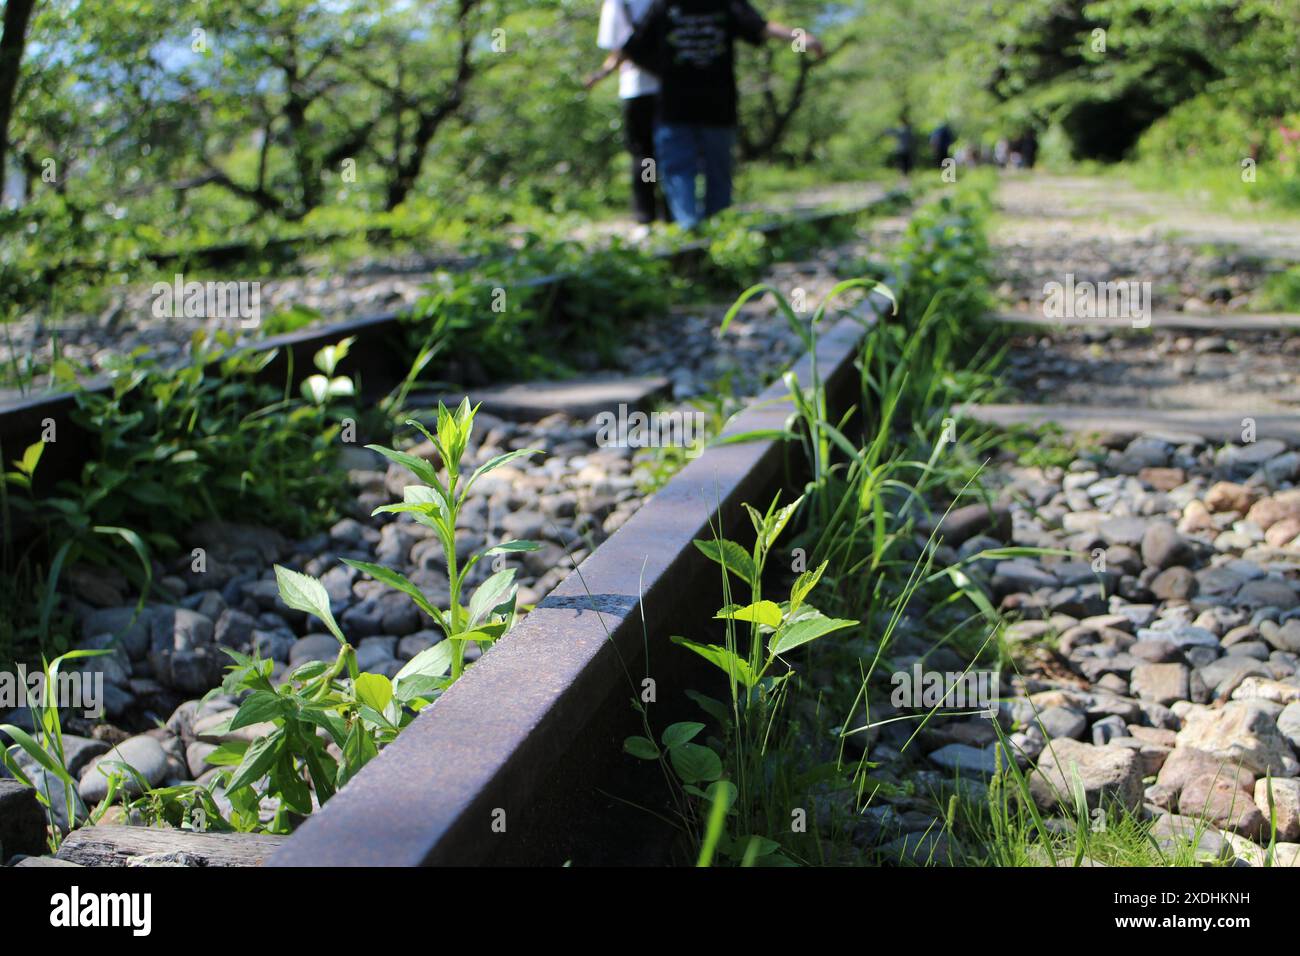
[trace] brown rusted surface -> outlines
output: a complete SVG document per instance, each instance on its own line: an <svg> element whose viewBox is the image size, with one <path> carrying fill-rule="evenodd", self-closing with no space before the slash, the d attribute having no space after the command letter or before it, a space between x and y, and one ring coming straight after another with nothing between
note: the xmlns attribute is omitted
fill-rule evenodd
<svg viewBox="0 0 1300 956"><path fill-rule="evenodd" d="M610 848L590 843L628 838L594 816L592 794L606 782L610 762L637 763L619 752L623 734L635 731L629 704L647 671L663 683L690 654L668 643L671 627L707 622L716 608L718 573L691 544L720 525L722 533L743 539L741 502L765 505L784 477L785 452L778 440L711 447L681 471L436 703L424 713L270 858L268 866L418 865L500 863L562 863L574 857L608 859ZM840 408L856 399L857 374L853 367L864 326L857 319L843 319L819 340L819 370ZM742 414L729 432L782 428L791 410L783 384L777 382ZM795 366L802 384L810 382L810 357ZM583 841L585 829L601 834ZM648 641L651 669L643 661Z"/></svg>

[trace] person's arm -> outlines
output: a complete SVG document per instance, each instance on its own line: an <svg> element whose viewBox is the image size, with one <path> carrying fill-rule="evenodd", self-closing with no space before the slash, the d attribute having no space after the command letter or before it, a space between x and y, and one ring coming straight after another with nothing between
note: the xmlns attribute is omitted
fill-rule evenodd
<svg viewBox="0 0 1300 956"><path fill-rule="evenodd" d="M799 35L796 30L775 21L768 21L766 25L766 35L771 38L789 41L795 40ZM816 58L821 58L824 54L824 47L818 38L810 32L802 31L802 37L808 50L812 52Z"/></svg>
<svg viewBox="0 0 1300 956"><path fill-rule="evenodd" d="M619 68L626 58L624 51L620 49L611 51L598 70L589 75L583 82L584 87L589 90L593 88Z"/></svg>

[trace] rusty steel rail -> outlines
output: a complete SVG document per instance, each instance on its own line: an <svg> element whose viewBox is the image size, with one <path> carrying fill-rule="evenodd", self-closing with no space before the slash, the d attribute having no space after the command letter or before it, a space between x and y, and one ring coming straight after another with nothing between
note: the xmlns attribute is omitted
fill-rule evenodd
<svg viewBox="0 0 1300 956"><path fill-rule="evenodd" d="M629 703L648 675L658 691L650 715L660 730L675 713L694 714L681 691L709 678L696 669L698 658L668 642L668 634L696 632L713 617L720 597L719 571L691 543L720 531L741 541L748 526L741 503L764 506L787 481L787 454L780 438L711 446L675 476L458 681L271 856L267 866L534 864L664 862L672 834L630 803L652 803L665 784L657 773L645 777L645 764L622 753L622 739L642 729ZM881 305L870 299L827 331L817 344L816 361L834 415L858 401L861 393L855 364L868 323ZM784 428L793 408L779 381L746 407L725 434ZM806 354L794 368L801 384L810 382L813 358Z"/></svg>

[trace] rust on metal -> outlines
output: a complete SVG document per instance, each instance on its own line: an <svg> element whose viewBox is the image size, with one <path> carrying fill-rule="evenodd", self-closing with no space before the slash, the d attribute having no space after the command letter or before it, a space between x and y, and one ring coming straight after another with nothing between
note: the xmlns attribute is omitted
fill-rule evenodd
<svg viewBox="0 0 1300 956"><path fill-rule="evenodd" d="M691 544L720 524L724 533L737 533L742 501L765 503L780 484L786 458L780 440L771 439L710 447L678 473L504 638L274 854L268 866L422 865L515 862L563 863L569 856L564 837L540 839L536 804L550 807L545 827L578 830L587 822L573 817L584 789L595 785L591 775L556 769L594 759L601 750L619 755L619 731L605 715L628 712L649 634L651 658L690 658L660 636L687 611L713 613L718 574ZM866 325L859 317L840 320L817 343L818 371L832 394L857 396L854 363ZM779 381L742 412L729 430L734 433L784 428L792 408ZM811 379L811 358L806 354L794 369L803 385Z"/></svg>

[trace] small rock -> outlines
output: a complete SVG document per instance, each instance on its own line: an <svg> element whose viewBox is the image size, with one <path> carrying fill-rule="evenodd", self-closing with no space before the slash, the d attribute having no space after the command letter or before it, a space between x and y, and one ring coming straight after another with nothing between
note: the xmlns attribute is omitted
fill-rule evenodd
<svg viewBox="0 0 1300 956"><path fill-rule="evenodd" d="M1265 778L1257 781L1255 785L1254 801L1267 819L1272 815L1276 823L1278 839L1288 842L1300 841L1300 780L1276 778L1269 779ZM1270 788L1272 797L1270 801Z"/></svg>
<svg viewBox="0 0 1300 956"><path fill-rule="evenodd" d="M93 760L81 775L78 790L81 797L89 806L94 806L107 794L108 778L99 771L100 764L106 761L119 761L133 768L152 786L158 785L166 777L168 768L167 755L158 741L151 736L141 735L129 738ZM122 790L133 795L138 795L143 791L133 776L127 774ZM105 767L105 772L112 772L112 768Z"/></svg>
<svg viewBox="0 0 1300 956"><path fill-rule="evenodd" d="M1066 738L1054 741L1044 751L1030 778L1031 793L1038 805L1048 810L1058 805L1068 809L1074 806L1073 794L1077 785L1081 787L1088 806L1092 808L1116 802L1133 811L1140 806L1143 794L1140 761L1136 753L1118 748L1096 747Z"/></svg>
<svg viewBox="0 0 1300 956"><path fill-rule="evenodd" d="M1176 701L1190 699L1190 670L1182 663L1144 663L1133 668L1130 678L1130 688L1139 698L1166 705L1172 704Z"/></svg>

